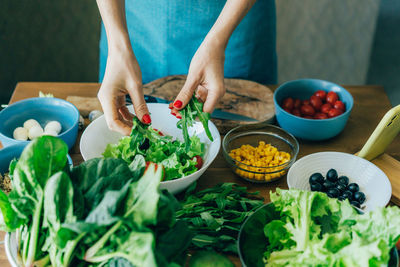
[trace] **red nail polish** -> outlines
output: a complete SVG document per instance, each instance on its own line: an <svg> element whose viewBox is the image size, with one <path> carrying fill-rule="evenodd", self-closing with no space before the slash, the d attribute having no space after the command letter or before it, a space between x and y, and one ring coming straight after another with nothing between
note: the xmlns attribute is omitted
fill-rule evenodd
<svg viewBox="0 0 400 267"><path fill-rule="evenodd" d="M142 118L142 121L146 124L150 124L151 122L151 116L150 118L149 114L145 114Z"/></svg>
<svg viewBox="0 0 400 267"><path fill-rule="evenodd" d="M176 118L181 119L183 118L179 115L177 115Z"/></svg>
<svg viewBox="0 0 400 267"><path fill-rule="evenodd" d="M181 108L183 103L181 102L183 101L177 100L174 102L174 107L179 108Z"/></svg>

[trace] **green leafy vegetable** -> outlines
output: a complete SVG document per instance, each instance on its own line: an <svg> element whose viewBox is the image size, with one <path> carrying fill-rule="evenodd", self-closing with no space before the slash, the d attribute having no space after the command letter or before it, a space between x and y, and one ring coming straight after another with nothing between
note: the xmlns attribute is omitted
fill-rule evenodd
<svg viewBox="0 0 400 267"><path fill-rule="evenodd" d="M165 171L165 175L164 180L170 180L183 177L191 174L197 171L197 161L193 158L196 156L204 157L205 145L199 141L201 140L196 136L189 137L190 141L185 143L178 140L172 140L172 136L161 136L158 131L154 130L151 126L142 124L137 118L134 118L132 131L130 136L121 138L118 144L108 144L103 154L104 158L115 158L123 160L137 169L138 164L144 168L146 162L151 162L163 164Z"/></svg>
<svg viewBox="0 0 400 267"><path fill-rule="evenodd" d="M276 209L281 215L280 220L272 220L263 228L269 244L264 254L266 266L325 266L328 262L330 266L378 266L387 265L389 258L389 253L399 238L400 232L398 226L400 222L400 211L399 207L379 208L364 214L358 214L348 201L341 202L330 198L325 193L296 190L282 190L278 188L276 193L271 193L271 199Z"/></svg>
<svg viewBox="0 0 400 267"><path fill-rule="evenodd" d="M111 158L103 159L93 159L71 169L67 165L67 145L60 139L48 136L43 136L30 143L24 150L18 163L12 165L13 188L8 196L0 191L0 208L3 215L2 229L17 232L18 242L18 250L23 266L120 266L182 266L183 255L193 237L186 223L175 219L175 212L180 207L176 199L166 191L160 191L159 187L164 171L161 165L150 163L145 171L145 160L141 154L128 165L124 160Z"/></svg>
<svg viewBox="0 0 400 267"><path fill-rule="evenodd" d="M182 208L176 214L178 220L182 220L188 223L190 228L195 234L192 240L192 246L196 248L202 248L213 249L224 252L237 253L236 239L242 224L255 210L263 204L263 200L255 198L259 192L251 193L247 192L246 187L241 187L232 183L226 183L194 193L195 185L188 189L185 195L185 199L181 202Z"/></svg>
<svg viewBox="0 0 400 267"><path fill-rule="evenodd" d="M195 122L196 118L198 118L202 124L207 135L210 140L213 141L213 137L209 128L208 123L210 119L210 114L203 111L203 103L199 102L197 98L194 95L189 102L180 112L183 118L179 120L177 124L177 128L182 129L185 145L186 152L190 150L191 143L191 139L188 132L188 128L192 126Z"/></svg>

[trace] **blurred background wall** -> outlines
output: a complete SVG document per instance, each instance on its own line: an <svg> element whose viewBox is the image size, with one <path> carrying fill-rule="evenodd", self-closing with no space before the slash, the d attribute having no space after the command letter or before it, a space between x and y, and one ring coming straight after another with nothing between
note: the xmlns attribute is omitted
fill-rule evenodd
<svg viewBox="0 0 400 267"><path fill-rule="evenodd" d="M393 105L400 104L400 0L364 0L361 5L360 0L277 0L277 39L279 82L305 77L310 77L326 79L334 82L348 84L381 84L385 86ZM53 81L76 82L96 82L98 78L98 45L100 18L95 1L69 0L0 0L0 103L7 103L17 81Z"/></svg>
<svg viewBox="0 0 400 267"><path fill-rule="evenodd" d="M100 17L95 0L0 0L0 103L7 103L17 81L54 81L77 82L89 82L97 81L98 73L98 48Z"/></svg>

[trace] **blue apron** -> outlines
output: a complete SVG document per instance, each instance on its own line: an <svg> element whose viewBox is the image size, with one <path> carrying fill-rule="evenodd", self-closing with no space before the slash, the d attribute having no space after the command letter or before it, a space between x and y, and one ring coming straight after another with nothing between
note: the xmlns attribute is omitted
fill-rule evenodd
<svg viewBox="0 0 400 267"><path fill-rule="evenodd" d="M216 20L224 5L227 0L182 0L178 1L170 0L126 0L126 13L128 29L133 49L141 69L143 84L165 76L179 74L187 74L191 59L204 38ZM268 84L274 84L277 80L276 33L276 20L274 0L258 0L238 26L231 37L225 52L225 61L224 76L230 78L242 78ZM106 65L107 55L107 43L105 30L102 24L100 43L100 70L99 81L102 81Z"/></svg>

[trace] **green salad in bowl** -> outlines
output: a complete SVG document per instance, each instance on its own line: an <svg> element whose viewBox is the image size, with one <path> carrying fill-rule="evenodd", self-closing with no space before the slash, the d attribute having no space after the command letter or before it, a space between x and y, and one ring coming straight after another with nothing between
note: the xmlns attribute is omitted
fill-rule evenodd
<svg viewBox="0 0 400 267"><path fill-rule="evenodd" d="M243 266L255 266L343 266L355 267L374 266L398 266L398 257L395 245L400 236L400 209L396 207L378 208L367 213L363 213L351 206L347 200L342 202L329 198L325 193L296 190L282 190L278 188L276 193L271 193L271 203L265 205L259 209L243 224L239 237L239 253Z"/></svg>
<svg viewBox="0 0 400 267"><path fill-rule="evenodd" d="M205 145L201 142L199 137L195 136L188 137L191 142L184 142L177 139L174 140L172 136L164 136L164 134L148 125L143 124L135 117L133 121L133 128L130 136L122 137L117 144L108 144L103 154L104 158L118 158L122 159L128 163L132 163L138 158L143 158L148 165L149 162L160 163L165 169L164 181L180 178L192 174L202 167L205 150Z"/></svg>

